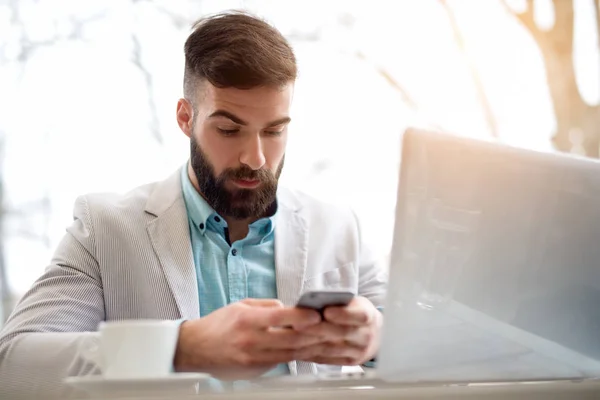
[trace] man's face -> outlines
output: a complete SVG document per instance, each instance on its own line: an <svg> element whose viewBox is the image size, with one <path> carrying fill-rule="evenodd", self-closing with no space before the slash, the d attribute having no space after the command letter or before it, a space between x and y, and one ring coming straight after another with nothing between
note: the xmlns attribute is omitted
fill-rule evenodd
<svg viewBox="0 0 600 400"><path fill-rule="evenodd" d="M191 105L182 99L178 105L178 121L183 130L190 137L191 149L191 165L199 190L211 206L220 214L238 219L257 218L263 216L275 199L279 177L282 171L287 137L287 126L290 121L289 114L293 88L292 83L280 89L263 87L245 90L231 88L219 89L205 82L198 97L194 100L196 107L195 112L191 109Z"/></svg>

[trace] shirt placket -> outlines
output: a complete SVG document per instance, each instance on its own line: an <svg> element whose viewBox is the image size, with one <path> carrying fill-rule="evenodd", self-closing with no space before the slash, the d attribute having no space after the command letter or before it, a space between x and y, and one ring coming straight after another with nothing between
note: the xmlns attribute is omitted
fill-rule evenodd
<svg viewBox="0 0 600 400"><path fill-rule="evenodd" d="M228 273L228 279L230 299L230 303L238 302L248 297L247 273L245 264L243 258L243 247L245 239L244 240L240 240L233 243L227 257Z"/></svg>

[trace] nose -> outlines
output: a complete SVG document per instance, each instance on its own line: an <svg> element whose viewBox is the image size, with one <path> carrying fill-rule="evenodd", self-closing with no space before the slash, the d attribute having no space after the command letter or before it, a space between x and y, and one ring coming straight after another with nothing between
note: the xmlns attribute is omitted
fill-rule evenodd
<svg viewBox="0 0 600 400"><path fill-rule="evenodd" d="M262 142L260 136L256 135L248 139L243 148L239 161L254 170L258 170L264 166L266 161L263 150L262 146Z"/></svg>

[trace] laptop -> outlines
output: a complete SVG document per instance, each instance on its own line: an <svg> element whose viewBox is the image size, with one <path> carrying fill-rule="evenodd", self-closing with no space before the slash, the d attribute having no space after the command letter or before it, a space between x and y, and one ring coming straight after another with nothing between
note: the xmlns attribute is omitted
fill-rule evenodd
<svg viewBox="0 0 600 400"><path fill-rule="evenodd" d="M559 154L533 151L492 142L409 128L404 134L395 223L382 341L377 373L380 379L396 382L518 381L531 380L580 379L600 377L600 161Z"/></svg>
<svg viewBox="0 0 600 400"><path fill-rule="evenodd" d="M479 382L522 382L557 380L579 380L600 377L600 162L561 154L536 152L487 141L410 128L404 133L390 268L381 345L376 368L362 373L332 373L315 376L291 377L286 382L344 385L348 380L398 384L471 384Z"/></svg>

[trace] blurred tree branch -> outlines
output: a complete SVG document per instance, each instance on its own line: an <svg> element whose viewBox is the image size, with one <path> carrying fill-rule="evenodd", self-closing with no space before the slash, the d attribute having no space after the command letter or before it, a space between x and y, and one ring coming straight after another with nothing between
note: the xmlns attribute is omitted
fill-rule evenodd
<svg viewBox="0 0 600 400"><path fill-rule="evenodd" d="M387 71L382 67L378 65L374 65L376 72L384 78L392 88L398 92L402 98L402 99L409 107L415 111L419 109L415 101L399 82ZM358 50L356 54L359 59L367 61L367 57L361 52Z"/></svg>
<svg viewBox="0 0 600 400"><path fill-rule="evenodd" d="M147 92L147 100L149 109L150 123L150 129L152 137L161 145L163 144L163 138L160 129L160 123L158 115L158 112L154 98L154 87L152 74L151 74L142 61L142 47L138 35L135 33L131 33L131 39L133 44L132 57L132 62L142 74Z"/></svg>
<svg viewBox="0 0 600 400"><path fill-rule="evenodd" d="M508 12L516 17L529 31L536 38L540 31L535 22L535 0L526 0L527 5L525 11L519 12L514 11L506 1L507 0L501 0L501 3Z"/></svg>
<svg viewBox="0 0 600 400"><path fill-rule="evenodd" d="M555 18L554 25L548 30L542 30L535 23L535 0L527 0L527 9L522 12L518 12L511 8L506 0L500 0L506 11L518 19L531 35L535 41L543 57L547 83L550 93L557 124L557 128L553 138L554 146L560 151L570 152L577 146L583 147L586 155L595 158L600 157L600 105L591 106L586 103L579 92L574 66L574 11L573 0L552 0ZM596 11L597 31L600 35L600 25L599 0L592 0Z"/></svg>
<svg viewBox="0 0 600 400"><path fill-rule="evenodd" d="M160 121L155 99L155 92L153 76L148 66L144 64L142 54L143 45L138 34L132 31L131 38L133 44L132 61L133 63L143 75L148 97L148 105L150 113L150 128L152 136L161 146L164 142L160 129ZM131 0L132 6L144 2L152 5L156 11L162 15L167 17L176 29L191 28L196 19L188 15L182 15L152 0ZM198 15L201 15L201 11L202 1L197 0L193 3L198 9Z"/></svg>
<svg viewBox="0 0 600 400"><path fill-rule="evenodd" d="M452 29L455 41L463 58L469 69L471 77L475 86L477 96L488 126L488 128L493 137L497 137L499 136L497 124L491 105L485 91L485 88L474 62L470 56L466 46L464 38L462 34L454 13L452 9L446 0L439 0L446 13Z"/></svg>
<svg viewBox="0 0 600 400"><path fill-rule="evenodd" d="M372 66L375 70L395 91L399 93L403 101L413 112L417 113L421 113L421 108L414 99L402 85L385 68L372 62L371 61ZM436 122L432 120L429 120L428 123L430 127L439 130L444 130L444 128ZM356 54L357 58L369 62L368 58L360 51L357 51Z"/></svg>

